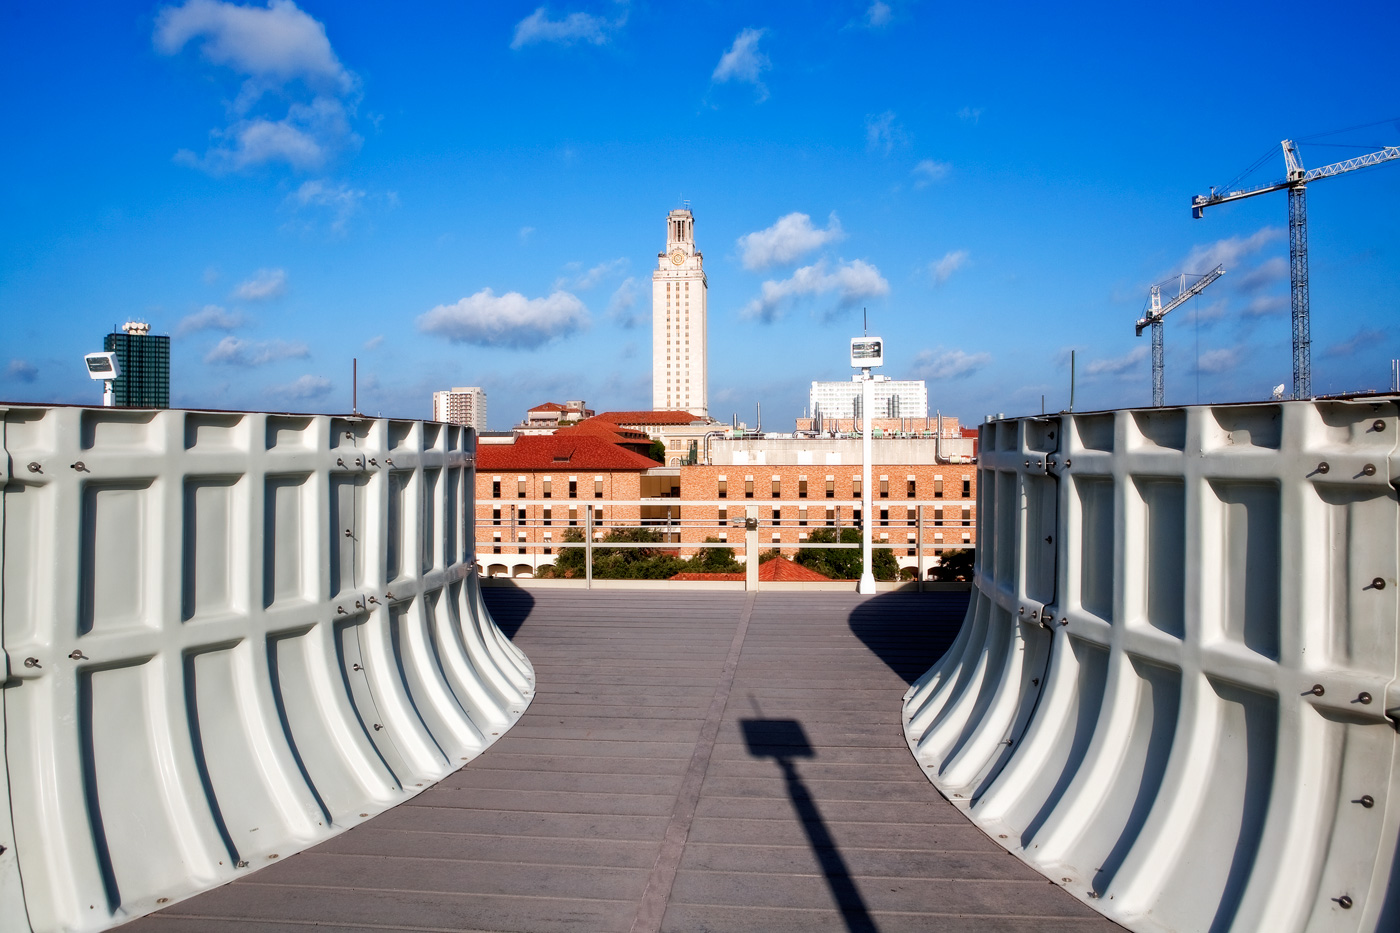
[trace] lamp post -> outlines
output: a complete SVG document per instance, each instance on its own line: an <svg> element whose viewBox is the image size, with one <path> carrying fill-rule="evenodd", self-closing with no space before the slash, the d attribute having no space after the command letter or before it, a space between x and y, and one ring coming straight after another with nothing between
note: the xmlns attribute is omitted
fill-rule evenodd
<svg viewBox="0 0 1400 933"><path fill-rule="evenodd" d="M863 567L858 589L859 594L873 594L876 590L873 572L872 523L873 500L871 483L873 384L871 368L883 365L883 342L880 337L851 338L851 365L861 370L862 389L861 394L862 421L862 553Z"/></svg>

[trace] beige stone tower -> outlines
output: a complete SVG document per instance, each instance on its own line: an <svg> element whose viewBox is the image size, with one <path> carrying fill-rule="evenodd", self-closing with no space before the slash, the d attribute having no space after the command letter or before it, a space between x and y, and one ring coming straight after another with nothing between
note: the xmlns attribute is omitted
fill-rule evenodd
<svg viewBox="0 0 1400 933"><path fill-rule="evenodd" d="M701 417L708 417L707 390L707 281L703 266L703 256L695 247L693 213L688 207L671 211L667 218L666 250L658 254L658 267L653 274L653 410L687 410Z"/></svg>

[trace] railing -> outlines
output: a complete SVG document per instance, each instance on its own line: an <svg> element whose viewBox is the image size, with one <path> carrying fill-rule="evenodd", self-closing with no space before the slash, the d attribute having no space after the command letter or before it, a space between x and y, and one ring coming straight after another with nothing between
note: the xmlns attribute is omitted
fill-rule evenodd
<svg viewBox="0 0 1400 933"><path fill-rule="evenodd" d="M1399 603L1397 401L1386 398L1060 415L994 422L982 427L976 585L962 631L946 657L909 690L905 706L907 741L933 783L995 840L1096 909L1136 931L1400 930L1400 741Z"/></svg>
<svg viewBox="0 0 1400 933"><path fill-rule="evenodd" d="M413 795L481 752L518 719L534 693L531 664L499 632L482 605L471 556L475 439L470 429L423 422L265 414L14 406L2 409L0 643L6 668L0 702L5 728L5 766L0 775L0 931L99 930L223 882L340 832Z"/></svg>

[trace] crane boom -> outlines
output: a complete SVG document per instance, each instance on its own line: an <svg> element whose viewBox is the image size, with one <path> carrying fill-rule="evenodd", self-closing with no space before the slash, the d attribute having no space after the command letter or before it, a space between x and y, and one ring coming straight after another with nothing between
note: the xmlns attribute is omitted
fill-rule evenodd
<svg viewBox="0 0 1400 933"><path fill-rule="evenodd" d="M1160 321L1165 315L1201 292L1225 273L1223 265L1217 265L1216 267L1169 302L1164 307L1150 309L1144 317L1136 322L1136 332L1139 337L1145 328L1156 321ZM1160 285L1154 287L1160 301Z"/></svg>
<svg viewBox="0 0 1400 933"><path fill-rule="evenodd" d="M1291 288L1293 360L1293 398L1300 399L1311 398L1310 335L1310 304L1308 278L1306 200L1306 185L1310 182L1400 158L1400 147L1388 146L1374 152L1311 170L1304 169L1294 141L1282 140L1282 146L1286 167L1286 177L1283 181L1254 188L1218 193L1212 188L1208 195L1197 195L1192 198L1192 217L1202 218L1206 207L1280 190L1287 190L1289 197L1290 282Z"/></svg>
<svg viewBox="0 0 1400 933"><path fill-rule="evenodd" d="M1136 335L1141 336L1143 329L1152 326L1151 344L1153 393L1153 405L1161 408L1164 404L1164 350L1163 319L1165 315L1201 292L1225 273L1223 265L1218 265L1188 288L1184 287L1185 275L1181 277L1182 287L1177 295L1164 307L1161 302L1161 285L1153 285L1150 290L1149 309L1146 315L1136 323Z"/></svg>

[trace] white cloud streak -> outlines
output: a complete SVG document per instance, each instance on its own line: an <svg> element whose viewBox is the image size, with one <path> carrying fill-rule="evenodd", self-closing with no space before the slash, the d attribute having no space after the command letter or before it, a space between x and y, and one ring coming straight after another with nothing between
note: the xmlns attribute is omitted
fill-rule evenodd
<svg viewBox="0 0 1400 933"><path fill-rule="evenodd" d="M175 335L181 337L207 330L216 330L231 331L243 326L247 323L243 315L236 311L230 312L219 305L207 305L199 311L188 315L180 321L176 328Z"/></svg>
<svg viewBox="0 0 1400 933"><path fill-rule="evenodd" d="M1086 376L1105 375L1121 375L1138 369L1141 363L1147 359L1149 348L1145 345L1136 347L1120 357L1090 361L1085 368Z"/></svg>
<svg viewBox="0 0 1400 933"><path fill-rule="evenodd" d="M626 25L627 15L625 8L617 20L610 21L603 17L581 12L575 12L557 19L550 19L546 7L542 6L516 24L510 48L517 50L529 45L540 43L552 43L562 45L582 43L598 46L610 42L611 32Z"/></svg>
<svg viewBox="0 0 1400 933"><path fill-rule="evenodd" d="M845 235L834 212L829 214L827 229L815 228L808 214L795 212L782 217L770 227L740 236L737 241L745 269L759 270L776 265L788 264L821 247L844 239Z"/></svg>
<svg viewBox="0 0 1400 933"><path fill-rule="evenodd" d="M1241 351L1237 348L1221 348L1203 352L1199 357L1196 368L1198 372L1206 374L1219 374L1234 369L1238 364Z"/></svg>
<svg viewBox="0 0 1400 933"><path fill-rule="evenodd" d="M934 350L922 350L916 355L912 369L917 376L929 381L961 379L971 376L991 362L992 356L987 352L969 353L960 349L946 350L941 347Z"/></svg>
<svg viewBox="0 0 1400 933"><path fill-rule="evenodd" d="M759 103L768 98L768 91L761 78L762 72L771 68L771 61L759 48L759 43L767 30L747 28L740 32L729 49L723 53L712 75L712 82L723 83L733 81L751 84L755 87Z"/></svg>
<svg viewBox="0 0 1400 933"><path fill-rule="evenodd" d="M420 330L452 341L488 347L532 348L585 327L589 321L587 308L577 296L565 291L556 291L547 297L530 299L515 291L498 296L488 287L451 305L439 305L419 317L417 323Z"/></svg>
<svg viewBox="0 0 1400 933"><path fill-rule="evenodd" d="M234 291L234 297L249 301L261 301L281 296L286 290L287 275L284 269L277 268L273 269L261 269L250 279L240 284Z"/></svg>
<svg viewBox="0 0 1400 933"><path fill-rule="evenodd" d="M860 260L838 263L834 270L829 271L824 259L812 265L798 268L789 279L764 281L760 297L754 299L741 311L744 317L769 323L777 319L786 305L798 298L836 294L838 309L848 308L862 300L889 294L889 285L875 266Z"/></svg>
<svg viewBox="0 0 1400 933"><path fill-rule="evenodd" d="M947 281L953 274L967 265L970 259L970 252L964 249L948 251L942 258L931 263L929 267L930 273L938 285Z"/></svg>
<svg viewBox="0 0 1400 933"><path fill-rule="evenodd" d="M30 384L36 380L39 372L36 366L26 360L16 358L9 361L5 371L7 378L11 380Z"/></svg>
<svg viewBox="0 0 1400 933"><path fill-rule="evenodd" d="M367 196L366 191L354 188L344 183L334 183L326 179L316 179L303 182L294 193L288 196L287 203L298 209L320 209L330 217L329 227L332 232L339 234L345 233L351 219L360 209Z"/></svg>
<svg viewBox="0 0 1400 933"><path fill-rule="evenodd" d="M864 15L864 24L871 28L883 27L892 20L892 9L889 4L880 0L874 0L867 9Z"/></svg>
<svg viewBox="0 0 1400 933"><path fill-rule="evenodd" d="M896 114L892 111L886 111L880 114L867 115L865 123L867 149L889 155L895 146L906 142L906 135L901 125L897 123Z"/></svg>
<svg viewBox="0 0 1400 933"><path fill-rule="evenodd" d="M286 359L306 358L310 356L309 348L303 343L278 340L260 341L250 341L229 335L224 337L205 357L204 362L212 364L224 364L250 368L264 365Z"/></svg>
<svg viewBox="0 0 1400 933"><path fill-rule="evenodd" d="M936 182L944 180L951 171L951 165L945 162L941 162L931 159L923 159L915 165L911 173L915 176L915 189L922 189Z"/></svg>
<svg viewBox="0 0 1400 933"><path fill-rule="evenodd" d="M1234 237L1218 240L1213 243L1195 246L1190 252L1182 267L1188 273L1204 274L1218 265L1224 265L1227 271L1237 268L1241 259L1257 253L1270 243L1283 237L1285 230L1275 227L1266 227L1247 237Z"/></svg>
<svg viewBox="0 0 1400 933"><path fill-rule="evenodd" d="M623 328L629 329L638 325L643 317L643 313L635 313L633 310L640 296L640 285L635 277L627 277L612 294L607 309L607 314Z"/></svg>
<svg viewBox="0 0 1400 933"><path fill-rule="evenodd" d="M333 389L333 383L327 378L321 376L306 374L289 384L274 386L269 390L273 396L300 401L312 400L326 395Z"/></svg>

